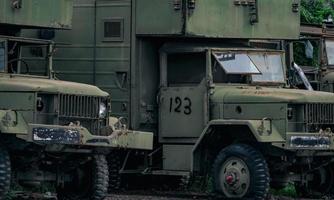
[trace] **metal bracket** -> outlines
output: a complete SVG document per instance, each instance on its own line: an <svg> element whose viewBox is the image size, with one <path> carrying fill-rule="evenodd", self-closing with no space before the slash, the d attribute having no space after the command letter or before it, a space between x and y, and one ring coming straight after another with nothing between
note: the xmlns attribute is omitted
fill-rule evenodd
<svg viewBox="0 0 334 200"><path fill-rule="evenodd" d="M188 9L193 9L191 10L195 9L196 5L196 0L188 0Z"/></svg>
<svg viewBox="0 0 334 200"><path fill-rule="evenodd" d="M299 11L299 3L295 1L292 5L292 10L294 13L298 13Z"/></svg>
<svg viewBox="0 0 334 200"><path fill-rule="evenodd" d="M174 0L173 4L174 8L174 10L181 10L182 6L182 1L180 0Z"/></svg>
<svg viewBox="0 0 334 200"><path fill-rule="evenodd" d="M12 8L15 9L21 9L22 7L22 0L12 0Z"/></svg>
<svg viewBox="0 0 334 200"><path fill-rule="evenodd" d="M237 6L245 6L249 7L249 15L251 25L255 25L254 24L259 22L258 11L258 7L257 0L234 0L234 4Z"/></svg>

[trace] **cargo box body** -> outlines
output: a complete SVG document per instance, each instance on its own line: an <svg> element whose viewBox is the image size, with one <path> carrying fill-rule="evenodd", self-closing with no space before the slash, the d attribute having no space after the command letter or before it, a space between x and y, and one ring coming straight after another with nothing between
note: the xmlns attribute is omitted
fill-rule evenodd
<svg viewBox="0 0 334 200"><path fill-rule="evenodd" d="M294 39L298 38L299 22L300 17L299 12L300 0L279 0L275 1L263 0L198 0L194 1L176 0L175 1L169 0L160 1L154 0L136 0L136 30L138 35L181 35L197 37L234 38L239 38L278 39Z"/></svg>
<svg viewBox="0 0 334 200"><path fill-rule="evenodd" d="M14 25L22 27L31 28L46 28L67 29L71 28L71 23L73 11L73 0L2 0L0 3L0 25Z"/></svg>

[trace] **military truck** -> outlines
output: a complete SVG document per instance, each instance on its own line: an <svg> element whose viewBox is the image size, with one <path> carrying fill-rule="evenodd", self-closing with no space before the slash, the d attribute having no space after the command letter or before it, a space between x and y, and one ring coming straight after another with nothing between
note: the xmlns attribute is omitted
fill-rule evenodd
<svg viewBox="0 0 334 200"><path fill-rule="evenodd" d="M301 27L301 32L300 39L292 43L291 44L289 49L295 60L300 62L301 67L313 86L313 88L317 90L330 92L334 92L333 88L334 81L333 76L332 57L331 57L333 46L334 37L333 30L333 24L329 23L324 23L323 25L303 24ZM293 79L292 75L293 84L299 86L298 79ZM302 49L301 53L296 51ZM299 46L299 49L295 48ZM307 53L305 52L310 51Z"/></svg>
<svg viewBox="0 0 334 200"><path fill-rule="evenodd" d="M57 80L53 70L53 55L56 50L54 42L47 40L19 37L21 28L46 28L50 29L67 28L71 27L72 1L66 0L55 1L51 0L0 1L0 32L4 35L0 35L0 199L10 198L18 190L31 190L43 192L57 192L60 199L78 198L103 199L107 194L109 179L109 169L106 155L113 149L127 148L134 149L151 150L153 143L153 133L128 131L121 120L110 118L110 95L95 86ZM40 63L31 63L22 57L27 48L39 59ZM42 35L49 36L49 31L45 30ZM35 49L30 49L31 45Z"/></svg>
<svg viewBox="0 0 334 200"><path fill-rule="evenodd" d="M332 193L333 174L333 138L332 127L334 123L334 95L330 93L290 89L287 83L284 51L267 49L252 48L249 40L277 39L294 40L299 38L300 18L299 8L300 2L296 0L232 0L228 1L216 0L180 0L166 1L144 0L83 0L75 3L73 30L67 31L56 31L54 39L58 43L59 53L55 52L56 74L63 79L92 83L116 95L111 101L114 115L128 118L130 128L155 131L157 138L155 149L142 160L138 158L139 153L132 151L127 153L119 166L113 168L112 176L136 173L148 175L182 176L201 177L205 180L212 181L213 191L229 198L265 199L270 187L279 188L292 181L301 195L315 195ZM25 35L38 36L33 32L25 31Z"/></svg>

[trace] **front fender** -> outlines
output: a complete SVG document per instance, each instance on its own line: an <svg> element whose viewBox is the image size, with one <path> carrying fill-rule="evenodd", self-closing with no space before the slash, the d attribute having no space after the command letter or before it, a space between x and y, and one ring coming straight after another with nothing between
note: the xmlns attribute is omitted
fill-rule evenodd
<svg viewBox="0 0 334 200"><path fill-rule="evenodd" d="M29 128L28 124L24 119L21 113L17 111L7 110L0 110L0 133L9 134L23 135L27 135L28 133Z"/></svg>
<svg viewBox="0 0 334 200"><path fill-rule="evenodd" d="M198 171L201 162L202 152L203 143L205 143L207 137L214 137L218 134L236 134L234 133L224 133L216 132L212 134L209 134L214 127L226 127L238 129L238 127L246 127L251 135L249 136L255 138L256 141L262 143L272 143L285 142L285 140L275 126L272 120L265 118L261 120L214 120L210 121L202 132L199 138L194 146L192 153L192 171Z"/></svg>

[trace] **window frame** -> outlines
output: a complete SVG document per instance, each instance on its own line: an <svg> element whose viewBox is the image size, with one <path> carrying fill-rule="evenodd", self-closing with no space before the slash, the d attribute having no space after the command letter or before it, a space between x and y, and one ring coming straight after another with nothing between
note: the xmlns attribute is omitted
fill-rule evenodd
<svg viewBox="0 0 334 200"><path fill-rule="evenodd" d="M102 34L103 42L123 42L124 40L124 18L107 18L102 20L102 30L103 28ZM118 37L106 37L105 34L105 23L109 23L107 22L113 23L111 22L116 22L120 23L120 36Z"/></svg>

